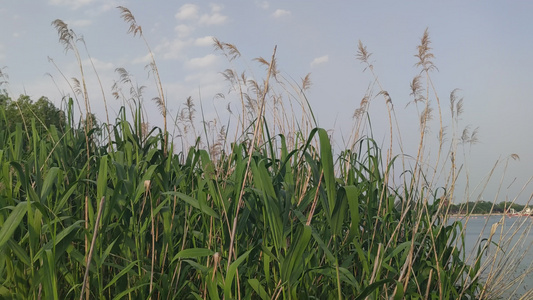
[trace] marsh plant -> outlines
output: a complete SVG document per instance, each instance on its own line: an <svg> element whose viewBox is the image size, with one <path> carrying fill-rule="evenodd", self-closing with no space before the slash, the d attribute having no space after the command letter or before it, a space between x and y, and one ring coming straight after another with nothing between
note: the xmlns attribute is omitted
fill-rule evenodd
<svg viewBox="0 0 533 300"><path fill-rule="evenodd" d="M496 270L484 277L486 247L482 247L471 257L464 250L464 223L448 220L448 204L454 202L455 184L461 169L457 162L462 144L476 141L477 130L458 135L463 101L454 90L450 97L452 138L446 143L443 106L430 76L435 66L427 29L416 52L420 74L412 80L412 103L419 113L419 143L416 153L404 153L393 99L380 83L366 47L360 42L356 55L370 75L371 87L354 113L354 128L345 149L332 148L331 133L318 126L305 93L312 83L308 75L299 84L282 76L276 65L276 47L271 57L254 60L266 69L264 79L253 79L232 64L241 57L237 46L214 39L214 50L227 58L229 67L222 73L231 91L217 95L221 98L234 98L240 105L232 110L228 105L229 119L207 120L190 97L175 117L169 113L155 58L130 10L118 7L130 33L144 40L150 54L149 69L155 80L155 104L143 101L143 88L136 85L127 70L119 67L113 95L125 104L115 117L106 113L106 123L99 124L92 113L79 46L84 44L62 20L53 21L68 54L73 53L79 64L79 76L71 81L72 94L64 99L66 124L62 129L25 114L24 121L12 126L2 107L0 113L0 297L11 299L389 299L472 299L493 297L487 285L495 281ZM388 142L381 148L372 136L369 106L378 99L385 102L389 123ZM149 127L146 112L154 106L161 112L164 127ZM431 153L429 129L434 113L437 121L438 147ZM75 121L75 110L81 121Z"/></svg>

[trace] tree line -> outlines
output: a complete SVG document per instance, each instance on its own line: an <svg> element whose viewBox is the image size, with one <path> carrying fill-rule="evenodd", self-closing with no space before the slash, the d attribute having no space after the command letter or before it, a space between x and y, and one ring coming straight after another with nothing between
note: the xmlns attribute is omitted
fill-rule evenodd
<svg viewBox="0 0 533 300"><path fill-rule="evenodd" d="M26 127L30 127L32 118L36 120L36 126L40 133L43 129L48 128L52 125L56 127L60 132L64 130L66 125L66 119L64 111L57 107L45 96L40 97L37 101L33 101L28 95L21 95L15 100L11 98L5 90L0 92L0 106L3 107L2 113L5 113L6 120L9 120L8 126L9 131L13 132L18 123Z"/></svg>
<svg viewBox="0 0 533 300"><path fill-rule="evenodd" d="M507 201L503 201L497 204L489 201L468 201L470 202L449 205L449 213L454 214L478 214L501 213L511 213L511 209L514 209L515 212L519 212L525 209L525 205L521 205L513 202Z"/></svg>

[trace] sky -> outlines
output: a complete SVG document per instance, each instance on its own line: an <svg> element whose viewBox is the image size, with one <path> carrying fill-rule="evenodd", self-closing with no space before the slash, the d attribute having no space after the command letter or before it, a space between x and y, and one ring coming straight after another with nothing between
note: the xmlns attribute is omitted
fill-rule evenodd
<svg viewBox="0 0 533 300"><path fill-rule="evenodd" d="M120 78L114 69L122 67L132 74L138 84L153 86L153 78L148 78L144 67L150 61L142 40L127 33L128 26L121 18L117 6L125 6L133 13L155 55L171 113L179 111L188 96L198 102L200 98L207 115L214 115L228 104L214 96L219 92L228 93L228 84L219 73L228 68L228 61L213 49L212 37L235 45L243 55L237 64L261 78L262 74L253 59L259 57L270 58L275 45L278 68L284 76L298 80L311 73L312 88L306 94L321 127L331 130L337 136L349 135L353 114L372 81L372 76L356 58L358 41L362 42L372 54L371 61L381 84L391 97L401 129L403 142L409 151L416 149L418 134L418 118L414 106L405 106L412 100L409 83L421 71L415 67L417 46L425 29L429 31L436 69L431 76L447 118L449 95L455 88L464 100L464 112L459 126L479 127L479 143L465 148L468 158L464 165L470 177L470 198L477 198L479 193L486 200L527 202L533 193L531 184L523 188L533 174L533 104L531 98L533 94L533 41L531 37L533 2L527 1L333 1L132 1L110 0L3 0L0 9L0 67L9 77L7 84L2 85L11 95L28 94L35 100L44 95L59 106L62 96L69 94L68 84L63 78L79 77L79 70L72 52L65 52L51 23L60 18L86 42L88 52L80 48L84 65L90 53L111 109L115 111L120 106L111 95L111 85ZM388 119L386 110L377 97L370 111L377 141L385 140ZM86 67L93 110L103 119L103 106L96 76ZM498 168L493 179L482 192L476 187L499 160ZM146 104L152 123L158 123L158 111L155 105ZM145 99L155 97L155 91L147 89ZM509 160L510 154L519 154L520 161ZM434 129L428 134L436 136L438 130Z"/></svg>

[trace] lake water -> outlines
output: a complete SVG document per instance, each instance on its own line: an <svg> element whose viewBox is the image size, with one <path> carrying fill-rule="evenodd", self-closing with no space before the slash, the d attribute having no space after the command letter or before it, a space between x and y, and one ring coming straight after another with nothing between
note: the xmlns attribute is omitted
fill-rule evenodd
<svg viewBox="0 0 533 300"><path fill-rule="evenodd" d="M475 261L475 254L479 248L486 246L489 239L494 243L488 243L488 249L482 258L482 279L487 282L487 288L489 293L501 299L533 299L533 217L514 217L499 215L492 216L472 216L468 218L458 217L451 217L450 222L458 220L464 224L465 238L465 245L467 260L471 264ZM474 255L467 255L472 252Z"/></svg>

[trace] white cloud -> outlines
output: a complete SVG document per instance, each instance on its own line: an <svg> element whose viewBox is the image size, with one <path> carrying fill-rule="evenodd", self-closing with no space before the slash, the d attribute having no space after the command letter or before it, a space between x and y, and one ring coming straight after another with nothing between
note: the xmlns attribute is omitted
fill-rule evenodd
<svg viewBox="0 0 533 300"><path fill-rule="evenodd" d="M97 71L106 71L113 70L115 69L115 65L113 63L100 60L96 58L92 58L92 64L90 59L85 59L81 62L86 66L87 70L90 67L92 70L92 65L93 63Z"/></svg>
<svg viewBox="0 0 533 300"><path fill-rule="evenodd" d="M212 13L211 15L207 14L203 14L199 20L199 24L204 25L220 25L225 23L228 17L217 12Z"/></svg>
<svg viewBox="0 0 533 300"><path fill-rule="evenodd" d="M213 4L210 4L211 8L211 10L213 13L218 12L220 12L221 11L223 7L222 5L215 4L211 3Z"/></svg>
<svg viewBox="0 0 533 300"><path fill-rule="evenodd" d="M48 4L59 6L68 6L72 9L74 9L74 10L86 5L87 5L95 1L93 0L49 0Z"/></svg>
<svg viewBox="0 0 533 300"><path fill-rule="evenodd" d="M314 59L311 63L311 65L312 67L320 64L327 63L329 60L329 55L323 55L325 56L318 57Z"/></svg>
<svg viewBox="0 0 533 300"><path fill-rule="evenodd" d="M100 0L98 1L101 2L96 5L91 6L84 9L83 13L87 16L89 16L93 17L102 15L102 14L111 10L116 10L116 6L123 5L122 1L118 0L110 0L104 1Z"/></svg>
<svg viewBox="0 0 533 300"><path fill-rule="evenodd" d="M185 64L186 67L191 69L202 68L210 67L216 63L218 57L216 55L212 54L208 54L207 56L201 57L193 58L187 61Z"/></svg>
<svg viewBox="0 0 533 300"><path fill-rule="evenodd" d="M223 79L219 72L214 70L206 69L203 71L197 72L186 76L184 81L187 87L189 87L188 91L181 94L190 95L198 95L199 90L198 89L199 87L203 99L213 99L216 94L227 90L227 83Z"/></svg>
<svg viewBox="0 0 533 300"><path fill-rule="evenodd" d="M176 19L181 20L194 20L198 18L199 8L197 5L191 4L184 4L184 5L180 7L179 11L175 14Z"/></svg>
<svg viewBox="0 0 533 300"><path fill-rule="evenodd" d="M279 9L277 9L272 15L273 17L278 18L287 16L291 15L291 12L287 10Z"/></svg>
<svg viewBox="0 0 533 300"><path fill-rule="evenodd" d="M16 38L20 36L20 33L16 32L13 32L12 36Z"/></svg>
<svg viewBox="0 0 533 300"><path fill-rule="evenodd" d="M178 36L178 37L182 38L186 37L190 35L194 29L192 26L184 25L185 24L181 24L179 25L178 25L173 29L177 32Z"/></svg>
<svg viewBox="0 0 533 300"><path fill-rule="evenodd" d="M203 12L200 6L193 4L183 4L178 10L174 17L178 20L178 25L173 28L177 34L177 38L173 39L166 39L155 48L155 52L163 59L184 59L187 48L192 46L203 47L212 45L213 41L213 36L196 37L191 35L198 26L220 25L225 23L229 18L222 14L223 6L216 4L209 4L210 12ZM185 63L186 66L196 67L198 66L202 67L206 64L210 63L213 58L208 56L201 59L197 58L193 59Z"/></svg>
<svg viewBox="0 0 533 300"><path fill-rule="evenodd" d="M114 9L120 4L113 2L110 1L106 3L101 5L99 9L102 12L106 12L110 10Z"/></svg>
<svg viewBox="0 0 533 300"><path fill-rule="evenodd" d="M145 65L149 63L151 61L151 57L150 53L147 53L146 55L139 57L136 58L132 60L132 64L141 64Z"/></svg>
<svg viewBox="0 0 533 300"><path fill-rule="evenodd" d="M194 45L197 46L209 46L213 45L213 36L204 36L206 37L198 38L194 41Z"/></svg>
<svg viewBox="0 0 533 300"><path fill-rule="evenodd" d="M221 5L213 4L210 5L211 9L211 13L205 13L200 15L200 7L196 5L192 4L186 4L181 6L175 16L177 20L184 21L197 21L201 25L219 25L224 23L227 21L228 17L220 13L223 7Z"/></svg>
<svg viewBox="0 0 533 300"><path fill-rule="evenodd" d="M170 40L166 39L155 48L155 52L161 54L162 59L177 59L183 57L183 49L184 49L191 44L191 40L184 40L178 39Z"/></svg>

